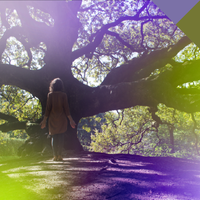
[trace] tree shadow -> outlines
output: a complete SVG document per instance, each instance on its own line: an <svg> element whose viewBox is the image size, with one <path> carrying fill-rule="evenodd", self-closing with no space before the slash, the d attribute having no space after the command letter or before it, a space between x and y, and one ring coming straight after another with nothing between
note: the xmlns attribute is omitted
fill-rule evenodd
<svg viewBox="0 0 200 200"><path fill-rule="evenodd" d="M121 155L100 155L94 155L89 161L87 156L83 159L78 160L73 164L74 168L73 172L79 172L82 170L80 176L75 178L73 184L81 189L84 185L85 189L81 190L82 195L88 195L91 197L101 197L100 199L124 199L141 199L145 197L153 198L168 197L175 199L200 199L200 193L199 189L200 183L200 162L196 161L169 157L164 158L160 157L149 157ZM87 169L80 169L79 166L86 167ZM89 188L90 192L86 189Z"/></svg>
<svg viewBox="0 0 200 200"><path fill-rule="evenodd" d="M12 194L20 197L22 199L30 195L36 199L71 199L69 200L78 199L113 199L151 199L161 199L165 198L178 199L200 199L200 193L199 189L200 183L200 162L191 160L181 159L168 157L164 158L160 157L145 157L133 155L127 155L119 154L113 155L97 153L89 153L76 154L65 157L63 161L55 162L48 158L41 157L37 158L21 159L6 162L0 164L1 181L1 185L5 182L3 190L1 186L1 191L5 190L5 194L9 195ZM28 194L22 198L18 195L23 194Z"/></svg>

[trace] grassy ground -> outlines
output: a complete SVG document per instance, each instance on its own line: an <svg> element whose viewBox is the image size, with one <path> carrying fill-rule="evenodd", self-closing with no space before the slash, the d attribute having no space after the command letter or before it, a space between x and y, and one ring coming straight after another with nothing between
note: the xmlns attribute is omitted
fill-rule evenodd
<svg viewBox="0 0 200 200"><path fill-rule="evenodd" d="M3 162L5 162L11 160L17 159L20 157L16 156L0 156L0 163Z"/></svg>
<svg viewBox="0 0 200 200"><path fill-rule="evenodd" d="M42 200L42 198L37 194L28 188L26 188L27 183L32 181L30 180L25 180L25 181L20 178L17 178L18 174L14 170L14 169L29 165L29 160L24 160L16 156L1 156L0 159L0 199L3 200L19 200L17 199L24 200ZM13 170L13 174L9 172ZM9 175L12 174L12 176Z"/></svg>
<svg viewBox="0 0 200 200"><path fill-rule="evenodd" d="M21 183L10 178L6 175L1 172L0 173L0 178L1 176L0 183L1 187L0 188L0 199L5 200L19 200L17 199L24 200L40 200L40 197L36 195L36 194L25 188L24 187Z"/></svg>

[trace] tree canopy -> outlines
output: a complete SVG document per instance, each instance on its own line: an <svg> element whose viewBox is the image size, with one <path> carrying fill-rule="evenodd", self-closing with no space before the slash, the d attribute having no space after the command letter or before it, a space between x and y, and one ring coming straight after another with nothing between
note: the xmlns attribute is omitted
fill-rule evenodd
<svg viewBox="0 0 200 200"><path fill-rule="evenodd" d="M30 97L37 99L41 103L42 112L44 113L49 84L53 78L59 77L63 80L68 98L71 114L77 123L81 118L112 110L122 109L137 106L148 106L153 118L159 124L159 117L155 114L160 103L179 110L191 113L200 111L199 95L200 65L199 56L199 50L169 18L150 0L128 0L108 1L104 0L82 1L66 1L0 1L0 10L1 15L0 24L0 52L1 56L0 69L0 83L2 92L9 85L30 93ZM10 111L6 113L4 109L1 109L0 117L5 123L0 126L1 131L6 126L6 131L17 129L26 129L28 120L35 121L26 116L22 118ZM69 128L71 140L78 144L75 131ZM4 97L1 92L1 102L10 101ZM41 119L41 115L36 116L37 120ZM11 121L15 119L15 127ZM38 106L31 108L38 110Z"/></svg>

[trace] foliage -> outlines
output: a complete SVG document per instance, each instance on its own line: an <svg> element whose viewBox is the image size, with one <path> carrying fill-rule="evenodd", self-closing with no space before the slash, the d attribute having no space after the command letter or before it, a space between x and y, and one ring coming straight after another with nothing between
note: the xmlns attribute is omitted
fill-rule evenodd
<svg viewBox="0 0 200 200"><path fill-rule="evenodd" d="M0 156L15 156L17 155L17 151L20 146L24 143L24 140L20 139L12 138L10 138L8 134L4 133L0 133Z"/></svg>
<svg viewBox="0 0 200 200"><path fill-rule="evenodd" d="M155 129L154 126L153 121L148 111L147 107L135 107L131 109L126 109L123 111L118 111L118 113L112 112L106 113L105 118L107 119L106 124L102 125L102 131L96 130L94 135L91 136L92 141L91 146L91 150L96 151L111 153L132 153L135 151L140 151L143 147L141 146L141 142L144 136Z"/></svg>
<svg viewBox="0 0 200 200"><path fill-rule="evenodd" d="M13 117L17 119L15 120L22 121L30 121L34 122L41 118L41 105L38 99L34 97L29 93L15 86L3 85L0 89L0 112ZM8 133L13 137L16 137L27 138L25 130L15 130ZM0 120L0 124L5 122L5 120Z"/></svg>
<svg viewBox="0 0 200 200"><path fill-rule="evenodd" d="M74 61L72 72L77 79L91 86L100 84L111 70L125 63L129 60L135 57L141 57L144 52L147 53L153 50L155 51L174 44L184 35L176 26L173 22L169 21L154 3L150 2L148 6L148 12L143 15L144 19L138 20L125 20L115 26L111 26L107 33L103 38L99 46L92 52L81 57ZM117 19L129 16L134 16L145 1L141 0L135 0L131 1L91 1L86 4L82 4L82 8L78 13L78 17L82 25L79 31L78 41L73 46L73 50L79 49L88 44L93 40L100 29L102 27L106 24L108 25L114 23ZM158 19L146 19L146 15L157 16L161 17Z"/></svg>
<svg viewBox="0 0 200 200"><path fill-rule="evenodd" d="M31 94L26 91L20 89L20 88L12 86L7 85L3 85L0 89L0 102L1 100L0 112L10 115L17 118L20 121L26 120L30 120L35 121L41 117L41 106L39 100L36 98Z"/></svg>
<svg viewBox="0 0 200 200"><path fill-rule="evenodd" d="M101 113L97 115L92 117L82 118L78 124L77 133L78 133L78 137L81 143L86 150L88 150L90 146L91 140L91 135L93 135L96 129L97 130L101 131L101 126L105 121L104 114Z"/></svg>
<svg viewBox="0 0 200 200"><path fill-rule="evenodd" d="M199 123L200 118L199 113L195 113L195 118L193 119L191 115L187 113L181 112L172 108L169 108L164 105L160 104L158 108L157 114L162 122L157 129L156 122L152 118L147 107L136 107L116 112L110 112L105 114L106 122L102 126L102 131L96 130L94 135L90 136L92 140L90 148L93 151L108 153L122 153L135 154L149 156L171 156L191 158L198 157L199 155L199 150L200 146L198 138L200 137L200 132L199 127L194 125ZM172 135L173 139L172 143L170 136L170 130L173 130ZM172 153L172 149L174 150Z"/></svg>

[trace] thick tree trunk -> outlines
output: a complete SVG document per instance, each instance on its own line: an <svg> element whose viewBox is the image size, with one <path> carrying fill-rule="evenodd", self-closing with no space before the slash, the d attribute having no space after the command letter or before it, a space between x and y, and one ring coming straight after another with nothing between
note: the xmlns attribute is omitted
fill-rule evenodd
<svg viewBox="0 0 200 200"><path fill-rule="evenodd" d="M77 152L83 151L83 148L77 136L77 128L73 129L69 126L67 132L65 136L64 146L65 150L73 150Z"/></svg>

